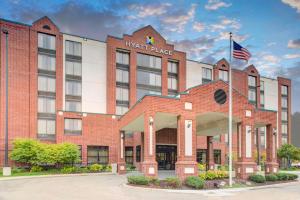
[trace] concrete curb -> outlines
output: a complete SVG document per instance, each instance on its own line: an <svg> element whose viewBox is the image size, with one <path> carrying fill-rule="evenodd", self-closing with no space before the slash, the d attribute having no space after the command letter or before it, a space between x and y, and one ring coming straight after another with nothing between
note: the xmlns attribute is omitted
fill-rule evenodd
<svg viewBox="0 0 300 200"><path fill-rule="evenodd" d="M252 190L260 189L264 189L276 187L284 185L284 186L300 184L300 181L298 180L294 182L281 183L269 185L257 186L251 186L243 188L229 188L219 189L201 190L186 190L168 189L152 188L142 187L138 187L126 184L127 183L123 184L124 187L131 188L136 188L144 190L148 190L162 191L174 193L181 193L200 194L205 194L214 192L219 193L234 192L238 192Z"/></svg>
<svg viewBox="0 0 300 200"><path fill-rule="evenodd" d="M24 176L18 176L4 177L0 177L0 181L18 180L25 179L43 178L47 178L64 177L68 177L85 176L92 176L109 175L115 175L114 173L108 172L104 172L102 173L88 173L70 174L62 174L46 175L42 175Z"/></svg>

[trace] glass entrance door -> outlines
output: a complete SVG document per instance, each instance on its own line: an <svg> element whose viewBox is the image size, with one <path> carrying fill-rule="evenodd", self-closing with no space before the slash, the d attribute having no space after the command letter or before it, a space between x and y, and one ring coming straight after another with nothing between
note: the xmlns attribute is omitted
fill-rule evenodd
<svg viewBox="0 0 300 200"><path fill-rule="evenodd" d="M175 164L177 160L177 146L169 145L156 145L156 160L158 164L158 169L161 170L175 170Z"/></svg>

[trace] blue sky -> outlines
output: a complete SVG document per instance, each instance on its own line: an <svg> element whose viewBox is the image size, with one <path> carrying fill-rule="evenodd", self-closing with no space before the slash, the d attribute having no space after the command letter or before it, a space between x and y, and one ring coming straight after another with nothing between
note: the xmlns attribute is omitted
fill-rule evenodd
<svg viewBox="0 0 300 200"><path fill-rule="evenodd" d="M271 77L282 76L292 79L293 89L292 108L293 112L300 111L300 102L296 97L300 95L300 0L235 0L210 0L186 1L182 0L174 1L158 1L154 0L148 1L136 1L132 0L124 1L92 1L60 1L56 0L48 1L42 1L32 0L28 1L14 0L1 1L0 8L0 17L29 24L41 17L47 15L56 23L62 32L72 33L105 41L107 34L120 36L124 33L130 34L135 30L146 25L150 24L171 43L175 44L178 50L188 51L188 58L210 63L214 63L223 57L228 58L228 32L233 32L234 39L249 50L253 54L248 64L254 64L263 76ZM240 61L234 61L234 68L244 68L247 64Z"/></svg>

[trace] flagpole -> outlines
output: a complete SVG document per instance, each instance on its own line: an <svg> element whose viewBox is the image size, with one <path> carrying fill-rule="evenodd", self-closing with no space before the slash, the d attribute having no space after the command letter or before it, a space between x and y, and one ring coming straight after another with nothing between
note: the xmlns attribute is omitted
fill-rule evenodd
<svg viewBox="0 0 300 200"><path fill-rule="evenodd" d="M232 187L232 73L231 69L232 55L232 34L231 32L229 33L230 39L230 46L229 63L229 119L228 123L229 137L229 186Z"/></svg>

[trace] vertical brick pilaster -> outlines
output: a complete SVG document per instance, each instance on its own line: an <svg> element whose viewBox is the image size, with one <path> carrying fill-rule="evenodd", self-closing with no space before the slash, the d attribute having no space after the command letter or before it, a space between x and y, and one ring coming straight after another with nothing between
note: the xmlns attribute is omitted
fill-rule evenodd
<svg viewBox="0 0 300 200"><path fill-rule="evenodd" d="M120 131L119 134L118 141L119 139L118 144L118 172L119 174L123 174L126 173L126 169L125 156L125 133L124 131Z"/></svg>
<svg viewBox="0 0 300 200"><path fill-rule="evenodd" d="M207 139L207 154L206 159L207 157L206 165L206 169L209 170L213 170L214 168L215 163L214 162L214 153L213 140L213 136L208 136L206 137Z"/></svg>
<svg viewBox="0 0 300 200"><path fill-rule="evenodd" d="M268 175L270 173L274 173L278 172L277 153L277 144L276 146L277 141L276 132L273 125L272 124L268 124L266 128L267 145L266 158L266 162L265 171Z"/></svg>

